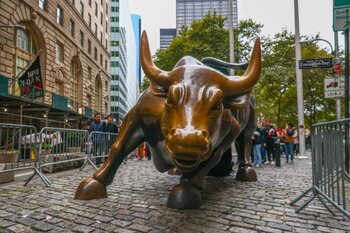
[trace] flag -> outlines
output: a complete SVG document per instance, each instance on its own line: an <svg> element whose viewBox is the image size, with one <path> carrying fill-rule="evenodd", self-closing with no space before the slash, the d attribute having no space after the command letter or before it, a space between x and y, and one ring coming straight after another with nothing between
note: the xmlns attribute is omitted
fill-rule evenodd
<svg viewBox="0 0 350 233"><path fill-rule="evenodd" d="M20 92L21 96L29 98L34 98L43 97L44 93L42 81L40 66L40 58L38 55L34 61L24 73L19 77L18 81L20 89Z"/></svg>

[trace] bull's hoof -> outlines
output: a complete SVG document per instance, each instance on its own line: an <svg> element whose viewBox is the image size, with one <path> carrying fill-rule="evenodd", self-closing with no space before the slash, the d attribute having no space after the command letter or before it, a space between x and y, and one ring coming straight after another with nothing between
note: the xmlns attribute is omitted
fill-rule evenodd
<svg viewBox="0 0 350 233"><path fill-rule="evenodd" d="M186 183L182 183L174 186L170 194L167 202L167 206L170 208L179 209L198 209L201 205L201 195L198 189L191 185L191 184Z"/></svg>
<svg viewBox="0 0 350 233"><path fill-rule="evenodd" d="M240 167L238 171L237 170L236 179L238 181L249 182L253 182L257 181L257 175L255 171L251 166L252 165L246 165L241 167Z"/></svg>
<svg viewBox="0 0 350 233"><path fill-rule="evenodd" d="M107 196L106 186L104 184L97 180L93 178L85 178L79 185L76 191L75 195L75 199L84 200L88 200L106 198Z"/></svg>

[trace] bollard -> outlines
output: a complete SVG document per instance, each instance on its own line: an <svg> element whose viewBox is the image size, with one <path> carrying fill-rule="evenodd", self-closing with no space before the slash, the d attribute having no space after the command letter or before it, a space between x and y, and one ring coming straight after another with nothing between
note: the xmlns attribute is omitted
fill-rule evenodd
<svg viewBox="0 0 350 233"><path fill-rule="evenodd" d="M277 167L281 167L281 153L280 144L279 142L275 142L274 146L275 146L274 150L275 156L275 161L276 159L275 166Z"/></svg>

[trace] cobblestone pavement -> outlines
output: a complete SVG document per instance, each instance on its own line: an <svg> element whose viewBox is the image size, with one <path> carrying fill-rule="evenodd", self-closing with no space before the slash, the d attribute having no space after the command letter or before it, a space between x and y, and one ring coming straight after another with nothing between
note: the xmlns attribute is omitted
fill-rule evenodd
<svg viewBox="0 0 350 233"><path fill-rule="evenodd" d="M335 210L336 216L328 212L317 199L297 215L295 211L296 207L289 206L289 202L311 186L311 165L310 160L297 159L294 164L288 164L282 163L282 168L277 168L270 164L256 169L260 181L252 183L235 182L234 175L223 178L207 177L206 182L206 187L202 192L203 205L200 209L183 211L166 208L167 197L173 185L177 184L178 177L160 173L155 170L151 161L129 161L121 166L115 178L114 183L107 188L109 197L103 200L83 201L73 199L76 187L83 178L91 176L93 170L87 167L82 173L77 170L53 174L48 176L54 185L47 189L39 179L32 181L27 187L23 187L22 183L17 183L4 186L0 186L0 232L133 232L264 232L350 232L350 220Z"/></svg>

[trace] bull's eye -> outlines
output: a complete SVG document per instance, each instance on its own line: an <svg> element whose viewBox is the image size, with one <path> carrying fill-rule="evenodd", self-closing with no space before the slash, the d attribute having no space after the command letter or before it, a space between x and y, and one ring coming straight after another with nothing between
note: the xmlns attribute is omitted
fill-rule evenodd
<svg viewBox="0 0 350 233"><path fill-rule="evenodd" d="M222 101L219 101L212 107L211 111L219 111L223 109L223 105Z"/></svg>

